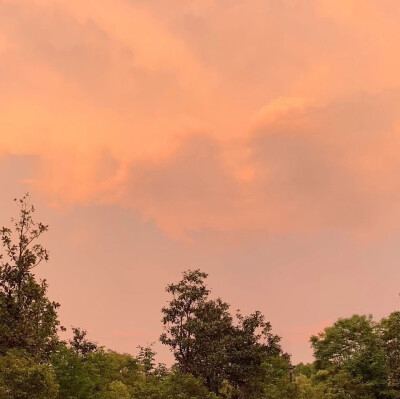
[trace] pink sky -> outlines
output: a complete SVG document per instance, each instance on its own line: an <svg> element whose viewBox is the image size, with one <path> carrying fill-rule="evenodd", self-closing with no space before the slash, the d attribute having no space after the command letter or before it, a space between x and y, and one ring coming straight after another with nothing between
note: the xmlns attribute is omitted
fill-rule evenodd
<svg viewBox="0 0 400 399"><path fill-rule="evenodd" d="M111 348L134 353L137 345L157 340L161 330L161 309L167 298L163 291L166 284L178 279L182 270L199 267L210 273L209 286L233 306L247 312L259 309L271 320L275 331L284 336L284 346L298 362L312 359L307 338L337 318L355 313L373 313L379 318L398 308L400 241L400 53L396 50L400 40L400 2L394 0L89 0L0 0L0 180L2 187L0 218L5 225L12 213L12 198L30 190L42 220L52 225L47 240L53 258L38 273L49 278L51 296L62 303L62 323L87 328L94 339ZM159 348L161 360L169 359L165 349Z"/></svg>

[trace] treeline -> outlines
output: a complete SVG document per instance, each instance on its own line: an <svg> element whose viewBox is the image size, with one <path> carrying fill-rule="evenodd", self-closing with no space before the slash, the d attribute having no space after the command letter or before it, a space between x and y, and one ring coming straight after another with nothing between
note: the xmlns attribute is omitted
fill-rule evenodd
<svg viewBox="0 0 400 399"><path fill-rule="evenodd" d="M87 339L86 330L72 327L72 338L67 341L60 339L59 334L65 328L60 325L57 313L59 304L47 298L47 282L35 279L34 269L49 258L47 250L39 243L41 236L49 227L34 220L34 210L27 195L17 202L20 212L10 228L1 228L0 233L3 250L0 266L0 399L255 399L345 399L400 398L400 312L395 312L379 322L374 322L371 316L356 316L339 320L316 336L310 338L316 360L311 364L292 365L288 354L284 352L280 344L280 337L272 332L271 325L258 310L250 315L232 314L229 304L220 299L212 299L206 284L207 275L199 270L189 270L184 272L181 280L166 287L171 299L162 310L163 333L159 340L171 349L176 363L169 369L163 364L156 364L153 346L139 347L137 355L123 354L108 350Z"/></svg>

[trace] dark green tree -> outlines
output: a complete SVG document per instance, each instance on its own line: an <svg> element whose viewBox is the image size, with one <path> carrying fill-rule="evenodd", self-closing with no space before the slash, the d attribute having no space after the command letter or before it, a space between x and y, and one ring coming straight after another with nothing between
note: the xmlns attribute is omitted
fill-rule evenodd
<svg viewBox="0 0 400 399"><path fill-rule="evenodd" d="M286 375L289 379L289 356L283 353L280 344L280 337L271 332L272 326L258 310L256 312L248 316L244 316L237 314L238 323L234 326L232 331L228 338L225 350L227 357L226 372L227 378L231 384L240 391L240 397L254 399L263 396L265 385L268 383L265 371L268 370L271 375L277 370L276 365L281 371L281 360L287 371Z"/></svg>
<svg viewBox="0 0 400 399"><path fill-rule="evenodd" d="M43 359L48 358L58 343L57 333L59 325L57 314L58 303L51 301L47 298L47 284L45 280L36 280L32 270L43 261L47 261L49 257L47 250L37 240L48 230L48 226L34 220L33 216L35 209L30 203L28 193L22 199L15 200L19 207L19 217L12 220L12 228L3 227L0 231L0 236L4 251L0 258L0 354L5 354L8 350L16 348L25 350L30 354Z"/></svg>
<svg viewBox="0 0 400 399"><path fill-rule="evenodd" d="M167 285L167 291L173 295L173 299L169 302L169 306L163 308L164 317L163 321L166 331L161 337L161 342L171 347L176 359L178 370L184 374L189 373L196 377L201 377L210 390L219 395L222 386L231 386L232 395L245 398L256 398L256 394L262 392L261 385L264 381L260 375L263 371L261 365L274 357L283 356L279 343L280 338L271 333L271 326L259 311L247 317L237 314L236 324L229 311L229 305L220 299L212 300L208 299L209 291L205 284L206 274L199 270L189 271L183 273L183 279L176 284ZM254 382L261 381L260 385Z"/></svg>
<svg viewBox="0 0 400 399"><path fill-rule="evenodd" d="M235 337L235 330L232 317L229 313L229 305L220 299L215 300L208 300L200 304L196 312L196 316L193 320L192 327L195 339L194 341L196 357L194 357L189 371L196 377L201 377L205 380L207 388L218 394L224 380L231 382L230 374L233 376L232 370L228 369L235 364L229 365L234 353L228 353L228 347L232 344Z"/></svg>
<svg viewBox="0 0 400 399"><path fill-rule="evenodd" d="M95 352L98 348L97 344L91 341L86 338L87 334L87 331L78 327L72 327L73 334L73 338L69 340L69 344L72 349L79 355L85 357L89 354Z"/></svg>
<svg viewBox="0 0 400 399"><path fill-rule="evenodd" d="M184 373L190 372L196 353L195 339L193 329L194 328L193 321L196 316L195 312L208 296L209 292L205 285L204 281L208 275L198 270L189 270L184 272L182 280L176 284L171 284L167 286L166 291L172 295L173 299L170 301L169 306L162 309L164 316L162 321L166 331L160 337L161 342L171 347L180 370Z"/></svg>

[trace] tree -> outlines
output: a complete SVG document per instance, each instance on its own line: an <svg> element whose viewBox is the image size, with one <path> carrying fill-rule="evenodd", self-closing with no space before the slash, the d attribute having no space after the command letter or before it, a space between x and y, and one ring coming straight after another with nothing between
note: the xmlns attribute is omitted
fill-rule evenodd
<svg viewBox="0 0 400 399"><path fill-rule="evenodd" d="M48 251L37 241L48 229L47 225L34 221L33 216L35 210L29 201L29 196L27 193L22 199L15 200L19 207L19 217L12 220L12 228L3 227L0 231L1 240L4 252L0 257L0 354L4 354L10 349L16 348L25 350L29 353L40 358L48 358L58 343L58 338L57 334L59 323L57 316L58 303L51 301L47 298L47 285L46 280L36 281L33 271L41 262L49 259Z"/></svg>
<svg viewBox="0 0 400 399"><path fill-rule="evenodd" d="M393 393L388 386L388 371L383 347L376 323L372 321L372 316L363 316L355 315L350 318L340 319L317 336L310 337L316 360L315 365L317 370L326 370L328 377L325 382L331 392L347 392L349 398L359 398L363 397L386 398L392 397Z"/></svg>
<svg viewBox="0 0 400 399"><path fill-rule="evenodd" d="M183 273L183 279L176 284L167 285L167 291L173 295L168 307L163 308L164 317L163 321L166 331L161 337L161 342L171 347L177 361L178 370L185 374L190 373L194 376L203 378L207 387L218 395L223 385L232 387L232 394L245 398L255 398L256 392L263 390L254 382L263 380L260 374L262 369L261 365L274 357L283 356L279 343L280 338L271 333L271 326L260 312L256 312L246 318L238 313L236 325L229 311L229 305L220 299L208 300L209 291L206 286L204 281L207 275L199 270L189 271Z"/></svg>
<svg viewBox="0 0 400 399"><path fill-rule="evenodd" d="M230 381L228 374L229 353L228 352L229 341L233 339L234 333L233 319L229 313L229 305L224 302L220 299L215 300L209 300L199 304L191 324L194 339L193 344L195 355L192 359L189 369L190 373L197 377L202 377L205 381L207 387L214 392L218 394L222 383L225 379Z"/></svg>
<svg viewBox="0 0 400 399"><path fill-rule="evenodd" d="M185 373L189 372L192 364L192 359L196 356L195 349L195 340L193 334L193 321L197 308L204 302L210 292L205 286L204 281L208 275L198 270L189 270L184 272L182 280L176 284L171 284L167 286L166 291L174 296L169 305L161 310L164 315L162 321L166 330L166 332L161 335L160 339L162 343L170 346L181 371Z"/></svg>
<svg viewBox="0 0 400 399"><path fill-rule="evenodd" d="M89 354L95 352L98 348L97 344L93 342L86 339L87 331L82 329L78 327L72 327L73 334L73 338L69 342L71 348L79 355L85 357Z"/></svg>
<svg viewBox="0 0 400 399"><path fill-rule="evenodd" d="M290 360L289 355L283 353L280 344L281 338L271 332L272 328L270 323L265 320L265 316L257 311L247 317L237 313L238 324L234 326L232 331L228 338L228 342L225 349L227 356L226 373L231 385L232 385L240 391L240 397L255 399L259 396L263 397L268 375L272 376L275 372L282 373L282 365L286 371L286 376L289 380L289 370Z"/></svg>

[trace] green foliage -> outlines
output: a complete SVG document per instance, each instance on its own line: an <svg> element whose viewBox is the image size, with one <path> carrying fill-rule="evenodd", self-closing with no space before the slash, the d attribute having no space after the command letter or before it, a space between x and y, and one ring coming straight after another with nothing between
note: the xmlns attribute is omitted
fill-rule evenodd
<svg viewBox="0 0 400 399"><path fill-rule="evenodd" d="M395 394L389 385L389 377L387 363L387 357L378 324L373 321L371 316L363 316L355 315L350 318L340 319L331 327L326 328L324 332L310 338L314 351L316 369L326 371L321 381L325 386L325 396L337 398L391 398ZM316 378L320 377L317 372Z"/></svg>
<svg viewBox="0 0 400 399"><path fill-rule="evenodd" d="M371 354L371 351L379 347L378 337L375 333L375 327L371 316L362 316L354 315L353 317L345 319L340 319L331 327L327 327L324 332L316 336L311 337L311 341L316 359L316 364L317 368L325 368L331 366L341 367L345 365L356 364L360 358L366 354Z"/></svg>
<svg viewBox="0 0 400 399"><path fill-rule="evenodd" d="M296 383L296 399L318 399L323 397L322 390L321 386L317 386L313 385L312 380L304 374L299 374L296 378L295 385Z"/></svg>
<svg viewBox="0 0 400 399"><path fill-rule="evenodd" d="M202 384L201 380L197 379L191 375L184 375L177 373L171 375L162 383L165 394L165 399L189 399L193 398L200 399L213 399L217 397L214 394L209 392L206 387Z"/></svg>
<svg viewBox="0 0 400 399"><path fill-rule="evenodd" d="M68 399L72 398L79 399L89 399L96 398L97 393L105 384L102 380L101 371L102 371L95 360L91 358L90 361L84 361L81 356L72 349L60 344L58 349L52 356L52 363L57 380L60 386L59 399Z"/></svg>
<svg viewBox="0 0 400 399"><path fill-rule="evenodd" d="M109 385L106 391L102 396L102 398L107 399L130 399L131 397L130 393L127 386L123 383L120 381L114 381L109 384Z"/></svg>
<svg viewBox="0 0 400 399"><path fill-rule="evenodd" d="M85 354L80 350L76 350L76 346L69 345L69 347L63 344L58 349L52 356L52 364L59 387L59 394L58 399L120 399L129 398L170 399L174 398L189 399L213 399L217 397L210 393L200 380L188 374L184 376L178 372L170 373L162 364L154 369L153 359L155 354L151 347L149 352L145 347L141 352L143 356L137 359L127 354L121 354L111 351L105 351L102 347Z"/></svg>
<svg viewBox="0 0 400 399"><path fill-rule="evenodd" d="M379 391L377 396L373 388L370 383L361 380L361 378L353 375L345 370L331 370L324 373L318 372L315 379L320 383L317 386L323 398L336 399L367 399L380 398Z"/></svg>
<svg viewBox="0 0 400 399"><path fill-rule="evenodd" d="M290 368L291 368L289 360L283 356L279 356L275 355L270 357L263 363L260 371L255 374L259 376L258 385L248 397L256 399L257 398L264 399L262 398L277 399L292 399L297 398L297 385L292 381Z"/></svg>
<svg viewBox="0 0 400 399"><path fill-rule="evenodd" d="M295 373L298 375L303 375L309 378L315 373L315 368L314 364L306 364L300 363L296 365L295 369Z"/></svg>
<svg viewBox="0 0 400 399"><path fill-rule="evenodd" d="M34 207L29 204L29 196L27 195L17 202L19 206L19 216L17 220L12 219L13 228L3 227L0 231L0 236L4 251L0 258L0 354L4 354L9 350L14 348L23 349L32 355L43 359L47 358L54 349L58 341L57 331L59 324L56 311L60 304L48 300L46 296L47 284L45 280L37 282L31 271L42 262L48 260L48 252L36 241L42 234L47 231L48 227L33 220Z"/></svg>
<svg viewBox="0 0 400 399"><path fill-rule="evenodd" d="M52 359L53 368L60 386L60 390L59 399L66 399L72 398L83 399L102 398L106 393L110 395L117 387L132 385L141 380L139 366L136 360L132 356L125 354L120 354L110 351L105 351L101 348L84 355L78 352L73 348L69 348L64 345L60 345L57 352L53 354ZM116 385L116 381L121 383Z"/></svg>
<svg viewBox="0 0 400 399"><path fill-rule="evenodd" d="M8 351L5 355L0 356L0 399L54 399L57 397L58 387L54 374L50 366L46 364L41 364L35 359L22 350L13 349Z"/></svg>
<svg viewBox="0 0 400 399"><path fill-rule="evenodd" d="M196 378L189 374L182 374L178 372L169 375L163 380L152 379L145 383L136 384L132 392L132 398L149 399L217 399L217 397L214 393L210 393L206 387L203 384L201 380Z"/></svg>

